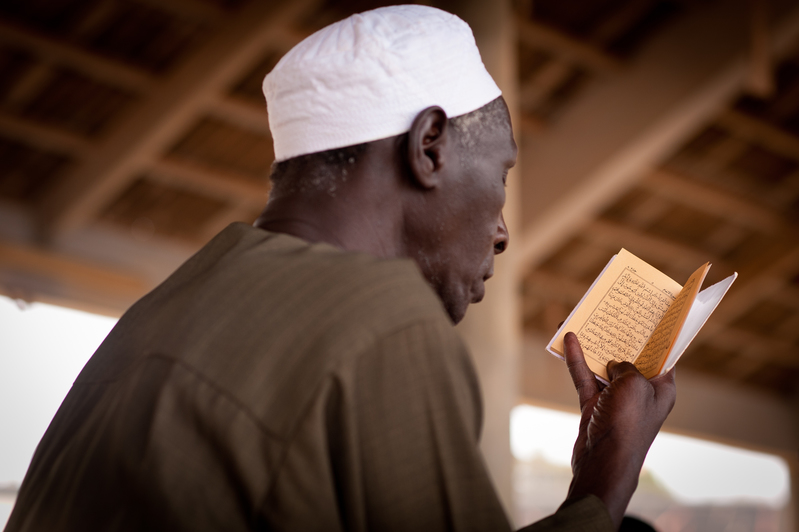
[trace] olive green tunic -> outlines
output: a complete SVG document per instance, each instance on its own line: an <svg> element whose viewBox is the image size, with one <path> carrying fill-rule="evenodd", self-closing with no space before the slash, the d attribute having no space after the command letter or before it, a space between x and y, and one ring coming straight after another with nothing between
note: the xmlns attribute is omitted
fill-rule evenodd
<svg viewBox="0 0 799 532"><path fill-rule="evenodd" d="M377 259L233 223L162 284L130 308L84 368L39 444L6 530L78 531L179 530L381 531L510 530L510 526L493 489L477 444L481 423L481 405L476 375L466 349L438 300L411 261ZM609 516L600 501L590 497L559 512L539 529L609 530Z"/></svg>

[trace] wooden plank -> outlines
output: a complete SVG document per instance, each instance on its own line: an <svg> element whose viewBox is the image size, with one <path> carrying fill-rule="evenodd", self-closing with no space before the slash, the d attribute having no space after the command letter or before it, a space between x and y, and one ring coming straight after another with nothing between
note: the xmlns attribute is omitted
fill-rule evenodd
<svg viewBox="0 0 799 532"><path fill-rule="evenodd" d="M753 94L761 98L767 98L773 95L775 88L769 34L768 21L769 15L768 0L750 0L751 14L750 18L751 48L749 75L747 82L747 88Z"/></svg>
<svg viewBox="0 0 799 532"><path fill-rule="evenodd" d="M723 265L723 261L704 252L672 241L652 235L631 227L613 222L598 219L590 222L580 234L590 241L608 248L617 250L622 247L626 248L641 255L642 260L651 260L673 265L678 268L691 272L705 262L710 261L714 263Z"/></svg>
<svg viewBox="0 0 799 532"><path fill-rule="evenodd" d="M113 268L63 255L50 250L0 241L0 292L12 298L21 298L29 301L72 302L71 306L100 310L107 314L119 314L151 288L150 283L133 274Z"/></svg>
<svg viewBox="0 0 799 532"><path fill-rule="evenodd" d="M244 129L248 130L271 137L265 103L259 106L235 98L223 97L208 103L207 112L223 119Z"/></svg>
<svg viewBox="0 0 799 532"><path fill-rule="evenodd" d="M791 249L765 269L758 274L750 278L742 277L738 279L728 295L715 311L712 319L708 321L703 329L703 340L724 344L729 332L729 325L751 310L753 306L764 300L775 296L786 288L786 279L796 274L799 269L799 249ZM792 348L786 353L793 353L796 351Z"/></svg>
<svg viewBox="0 0 799 532"><path fill-rule="evenodd" d="M578 40L559 31L542 24L517 16L517 29L520 41L533 48L541 48L551 52L571 62L580 64L597 73L614 73L622 69L622 63L616 58L587 43Z"/></svg>
<svg viewBox="0 0 799 532"><path fill-rule="evenodd" d="M762 207L745 199L697 181L683 177L674 172L661 168L650 173L638 185L643 188L677 203L730 220L743 226L770 234L787 229L787 223L781 216L768 209Z"/></svg>
<svg viewBox="0 0 799 532"><path fill-rule="evenodd" d="M189 124L253 64L271 43L275 29L287 25L317 4L320 0L299 0L277 4L262 2L252 2L231 17L202 49L193 54L164 85L131 115L127 124L119 124L118 131L99 147L97 155L71 180L66 180L37 206L44 225L52 235L56 236L75 230L93 219L95 215L137 175L168 150L170 145L185 131Z"/></svg>
<svg viewBox="0 0 799 532"><path fill-rule="evenodd" d="M190 190L194 190L199 193L221 199L227 199L237 204L245 205L251 208L257 208L265 205L269 188L267 184L261 185L254 183L251 177L238 175L209 169L205 167L168 159L152 162L148 167L151 171L147 172L149 176L161 182Z"/></svg>
<svg viewBox="0 0 799 532"><path fill-rule="evenodd" d="M596 29L592 32L591 40L601 45L603 45L610 42L629 29L652 7L654 0L628 0L609 17L600 23Z"/></svg>
<svg viewBox="0 0 799 532"><path fill-rule="evenodd" d="M159 0L136 0L138 2L149 5L159 10L164 10L184 18L211 23L215 22L229 14L226 10L221 7L210 2L204 2L196 0L171 0L167 1Z"/></svg>
<svg viewBox="0 0 799 532"><path fill-rule="evenodd" d="M569 62L556 57L547 62L538 72L521 86L519 90L521 106L526 109L533 109L543 102L549 95L560 86L571 72L573 67Z"/></svg>
<svg viewBox="0 0 799 532"><path fill-rule="evenodd" d="M0 135L49 151L68 154L77 159L82 159L94 148L94 144L82 137L68 133L9 115L0 114Z"/></svg>
<svg viewBox="0 0 799 532"><path fill-rule="evenodd" d="M746 79L745 49L739 38L741 24L745 23L739 0L735 7L708 4L676 22L638 53L635 68L628 68L577 98L559 118L557 127L522 147L521 158L525 175L522 180L523 226L520 236L514 240L519 271L523 271L535 265L637 182L716 116L741 89ZM776 59L791 51L793 43L799 34L799 9L782 0L782 13L771 34ZM707 46L707 34L713 31L718 45ZM674 57L682 58L677 69Z"/></svg>
<svg viewBox="0 0 799 532"><path fill-rule="evenodd" d="M526 298L565 301L579 301L585 293L589 287L591 283L580 282L569 276L536 270L525 277L524 283L525 287L535 292L535 294Z"/></svg>
<svg viewBox="0 0 799 532"><path fill-rule="evenodd" d="M730 109L722 113L717 123L739 137L753 143L758 143L783 156L799 161L799 138L778 128L764 121L735 110Z"/></svg>
<svg viewBox="0 0 799 532"><path fill-rule="evenodd" d="M47 85L52 79L54 72L51 64L44 61L36 63L23 74L20 79L14 80L12 87L5 96L4 101L4 107L11 110L20 110L24 108L32 98L38 95L43 87Z"/></svg>
<svg viewBox="0 0 799 532"><path fill-rule="evenodd" d="M147 73L123 64L83 50L63 41L29 31L22 30L0 19L0 43L26 49L40 58L45 58L54 64L67 66L79 71L93 78L111 85L125 88L139 94L148 93L158 85L156 79Z"/></svg>

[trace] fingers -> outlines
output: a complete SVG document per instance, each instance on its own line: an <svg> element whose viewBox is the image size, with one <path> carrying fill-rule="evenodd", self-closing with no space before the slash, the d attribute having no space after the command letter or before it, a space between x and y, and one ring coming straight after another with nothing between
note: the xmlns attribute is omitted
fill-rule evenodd
<svg viewBox="0 0 799 532"><path fill-rule="evenodd" d="M676 393L675 368L672 368L670 371L663 375L658 376L650 380L650 382L655 391L655 395L659 403L662 403L666 409L666 413L670 412L676 401Z"/></svg>
<svg viewBox="0 0 799 532"><path fill-rule="evenodd" d="M607 366L609 379L612 383L616 383L629 389L637 388L641 391L649 389L648 395L653 398L658 412L664 419L672 409L676 401L676 389L674 368L665 374L646 380L634 365L628 362L610 362ZM631 388L633 381L638 385Z"/></svg>
<svg viewBox="0 0 799 532"><path fill-rule="evenodd" d="M610 382L625 375L634 374L640 374L633 364L628 362L619 362L612 359L607 365L607 371Z"/></svg>
<svg viewBox="0 0 799 532"><path fill-rule="evenodd" d="M568 369L578 395L581 410L586 402L600 392L598 383L593 373L588 367L585 361L584 355L577 338L574 333L570 332L564 336L564 351Z"/></svg>

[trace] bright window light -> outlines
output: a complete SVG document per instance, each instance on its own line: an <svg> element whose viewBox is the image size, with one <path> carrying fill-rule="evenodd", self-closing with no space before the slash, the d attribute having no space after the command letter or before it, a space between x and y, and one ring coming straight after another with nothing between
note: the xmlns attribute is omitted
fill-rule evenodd
<svg viewBox="0 0 799 532"><path fill-rule="evenodd" d="M0 426L3 432L3 451L0 455L0 485L19 484L24 476L35 448L79 372L116 322L116 319L40 303L20 306L13 300L0 295Z"/></svg>
<svg viewBox="0 0 799 532"><path fill-rule="evenodd" d="M676 500L688 505L711 504L724 505L742 503L764 504L776 508L786 505L790 494L790 474L787 464L779 457L697 439L662 432L656 439L643 466ZM513 410L511 416L511 448L516 459L522 461L541 459L555 465L566 466L570 464L572 448L577 435L579 420L577 415L521 404Z"/></svg>

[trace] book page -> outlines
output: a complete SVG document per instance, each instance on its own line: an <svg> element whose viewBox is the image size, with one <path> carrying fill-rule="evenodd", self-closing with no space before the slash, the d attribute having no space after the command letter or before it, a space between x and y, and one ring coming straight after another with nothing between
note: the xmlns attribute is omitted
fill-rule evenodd
<svg viewBox="0 0 799 532"><path fill-rule="evenodd" d="M706 263L691 275L682 290L670 306L634 363L637 369L648 379L657 375L662 367L682 327L704 279L710 267L710 263Z"/></svg>
<svg viewBox="0 0 799 532"><path fill-rule="evenodd" d="M682 287L675 281L623 248L598 278L547 347L550 352L563 358L563 336L570 331L575 332L583 349L589 368L603 380L607 380L606 363L611 360L634 362Z"/></svg>
<svg viewBox="0 0 799 532"><path fill-rule="evenodd" d="M673 367L710 316L737 277L737 272L727 278L699 292L689 311L682 329L674 343L670 353L659 374L666 373Z"/></svg>

